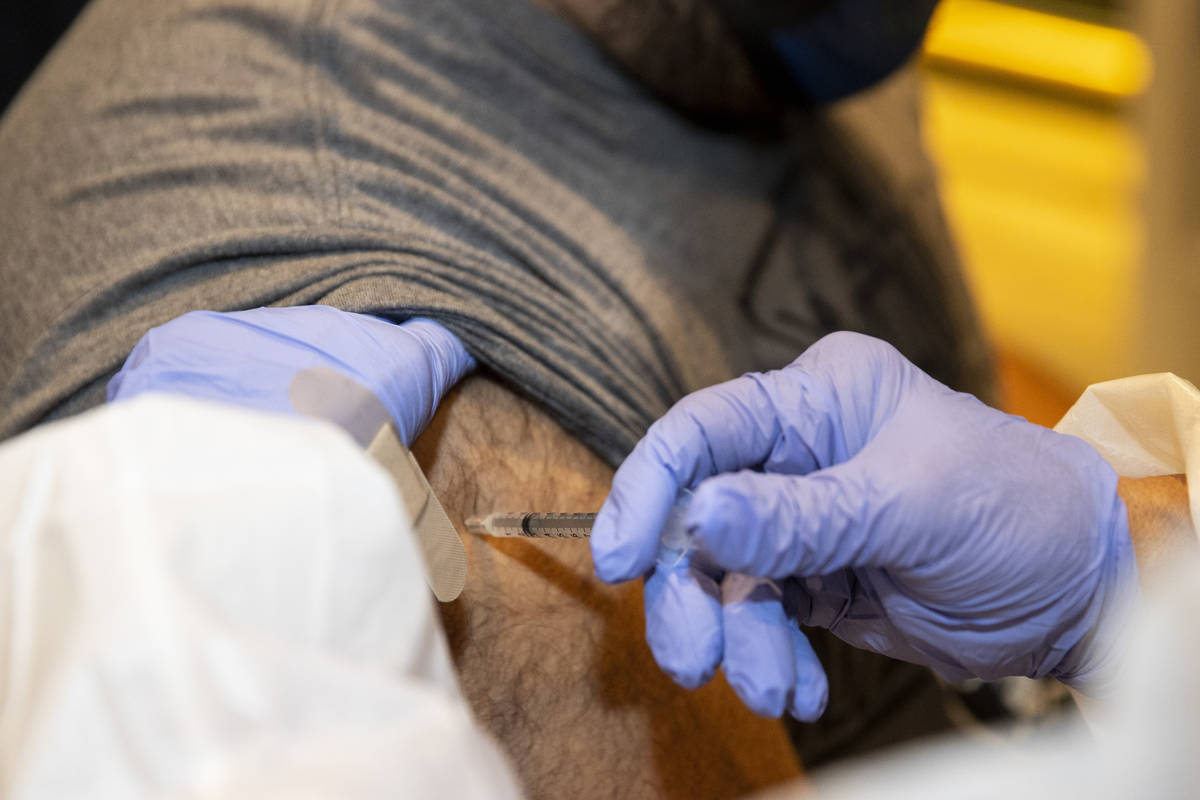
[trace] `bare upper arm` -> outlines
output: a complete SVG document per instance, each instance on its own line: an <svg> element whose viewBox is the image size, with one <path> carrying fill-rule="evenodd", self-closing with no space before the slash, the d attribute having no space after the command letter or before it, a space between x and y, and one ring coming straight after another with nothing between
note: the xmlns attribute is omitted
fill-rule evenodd
<svg viewBox="0 0 1200 800"><path fill-rule="evenodd" d="M465 517L496 510L595 510L604 501L612 470L533 405L492 379L478 376L467 380L445 400L427 432L416 442L415 453L466 544L469 564L466 590L456 602L442 606L442 614L464 689L476 714L511 757L531 797L734 797L799 775L799 767L780 722L754 716L742 706L721 677L693 693L677 687L658 670L645 646L640 585L608 586L594 577L586 541L480 540L462 532Z"/></svg>

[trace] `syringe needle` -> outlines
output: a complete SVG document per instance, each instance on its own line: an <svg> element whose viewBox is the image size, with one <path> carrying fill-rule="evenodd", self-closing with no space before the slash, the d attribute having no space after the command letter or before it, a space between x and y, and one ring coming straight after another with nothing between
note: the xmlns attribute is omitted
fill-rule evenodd
<svg viewBox="0 0 1200 800"><path fill-rule="evenodd" d="M491 531L490 522L494 514L490 514L485 517L470 517L466 519L465 524L468 532L478 535L489 535Z"/></svg>

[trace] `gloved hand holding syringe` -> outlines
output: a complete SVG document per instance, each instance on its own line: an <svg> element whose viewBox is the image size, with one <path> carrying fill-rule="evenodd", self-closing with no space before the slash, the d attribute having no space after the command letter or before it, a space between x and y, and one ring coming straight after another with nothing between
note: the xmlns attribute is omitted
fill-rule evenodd
<svg viewBox="0 0 1200 800"><path fill-rule="evenodd" d="M719 567L706 552L698 548L686 524L686 513L694 494L690 489L681 489L662 529L653 569L645 577L647 638L663 669L685 688L696 688L712 677L712 672L689 674L685 664L674 664L670 654L681 650L706 652L714 670L728 636L735 651L750 652L748 640L757 640L769 652L780 647L792 648L793 644L785 634L781 643L782 609L778 601L782 593L776 582L768 578L729 573ZM502 537L590 538L596 514L580 513L498 512L468 519L465 524L471 533ZM787 711L800 718L814 718L824 707L826 692L823 673L810 675L810 682L818 685L814 707L794 704L790 693L758 688L762 682L743 664L735 661L724 664L725 677L741 697L756 699L747 705L758 714L775 717ZM726 626L707 626L707 634L695 638L695 630L671 625L675 614L685 614L699 606L710 616L721 613L734 623Z"/></svg>

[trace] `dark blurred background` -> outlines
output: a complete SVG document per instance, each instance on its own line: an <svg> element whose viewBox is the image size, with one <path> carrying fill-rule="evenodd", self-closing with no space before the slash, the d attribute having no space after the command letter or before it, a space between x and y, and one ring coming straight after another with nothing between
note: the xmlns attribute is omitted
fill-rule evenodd
<svg viewBox="0 0 1200 800"><path fill-rule="evenodd" d="M85 4L85 0L1 0L4 23L0 30L0 112L5 108L47 52Z"/></svg>

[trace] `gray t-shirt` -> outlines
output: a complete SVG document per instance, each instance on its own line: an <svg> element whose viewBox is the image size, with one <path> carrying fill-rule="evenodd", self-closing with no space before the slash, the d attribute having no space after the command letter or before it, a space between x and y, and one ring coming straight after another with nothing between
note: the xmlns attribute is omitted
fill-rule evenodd
<svg viewBox="0 0 1200 800"><path fill-rule="evenodd" d="M0 438L101 402L105 384L144 331L190 310L321 303L393 317L428 315L455 331L479 360L534 399L609 461L618 462L650 423L684 393L748 370L781 366L830 329L855 329L888 338L927 370L962 389L986 390L986 358L938 215L928 169L887 168L886 150L914 130L911 104L880 99L875 110L796 115L789 136L770 141L702 128L665 107L614 68L583 34L525 0L95 0L0 122Z"/></svg>

